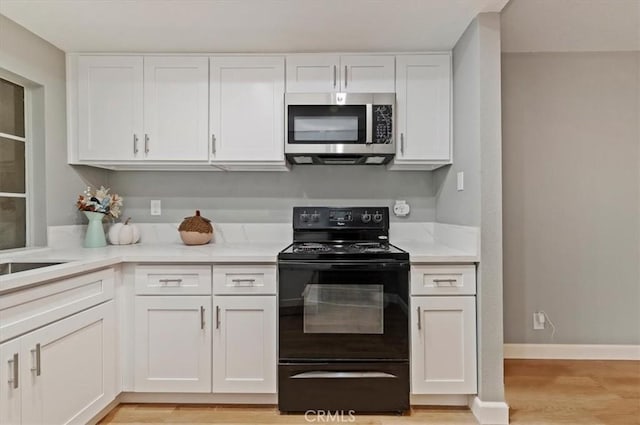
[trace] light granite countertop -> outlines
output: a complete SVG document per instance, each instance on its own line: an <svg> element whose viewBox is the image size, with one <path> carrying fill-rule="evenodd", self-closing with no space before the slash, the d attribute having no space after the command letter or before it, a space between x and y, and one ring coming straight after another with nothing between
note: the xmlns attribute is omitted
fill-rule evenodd
<svg viewBox="0 0 640 425"><path fill-rule="evenodd" d="M156 238L155 243L145 243L123 246L109 246L102 248L83 248L76 246L24 250L0 255L0 263L16 261L21 262L60 262L61 264L8 275L0 276L0 294L21 288L124 263L208 263L213 264L248 263L276 264L278 253L289 244L280 240L264 240L275 235L283 236L283 226L271 228L266 227L269 233L264 232L265 225L259 226L262 237L256 237L255 232L250 232L251 228L247 225L236 229L228 227L223 230L229 235L234 231L244 236L233 238L227 236L226 241L221 238L214 243L201 246L186 246L174 240L160 240ZM390 239L392 243L410 254L411 263L416 264L441 263L471 263L479 261L479 253L478 229L470 227L445 225L435 223L424 223L392 227Z"/></svg>

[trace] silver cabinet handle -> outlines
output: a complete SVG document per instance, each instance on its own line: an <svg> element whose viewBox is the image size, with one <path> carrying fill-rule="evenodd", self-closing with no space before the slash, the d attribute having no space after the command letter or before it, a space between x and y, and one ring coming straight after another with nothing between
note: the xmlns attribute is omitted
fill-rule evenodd
<svg viewBox="0 0 640 425"><path fill-rule="evenodd" d="M134 155L137 155L139 151L138 146L138 137L135 133L133 136L133 149Z"/></svg>
<svg viewBox="0 0 640 425"><path fill-rule="evenodd" d="M41 374L41 343L37 343L35 349L31 349L31 353L35 353L36 365L36 366L31 368L30 370L36 372L36 376L40 376Z"/></svg>
<svg viewBox="0 0 640 425"><path fill-rule="evenodd" d="M8 363L12 369L12 375L8 381L9 384L11 384L13 389L17 389L19 386L19 357L18 353L14 353L12 359L8 361Z"/></svg>
<svg viewBox="0 0 640 425"><path fill-rule="evenodd" d="M236 286L252 286L255 284L256 280L257 279L232 279L232 281L235 285Z"/></svg>
<svg viewBox="0 0 640 425"><path fill-rule="evenodd" d="M444 283L448 283L450 287L451 285L457 282L457 279L453 279L449 278L450 279L433 279L433 282L437 285L439 286L439 284Z"/></svg>
<svg viewBox="0 0 640 425"><path fill-rule="evenodd" d="M336 88L337 80L337 66L335 65L333 65L333 87Z"/></svg>
<svg viewBox="0 0 640 425"><path fill-rule="evenodd" d="M205 320L204 313L205 315L205 310L204 306L201 306L200 309L201 328L201 330L203 330L205 326Z"/></svg>
<svg viewBox="0 0 640 425"><path fill-rule="evenodd" d="M417 326L420 331L421 329L421 309L418 305L417 309L417 313L418 317Z"/></svg>
<svg viewBox="0 0 640 425"><path fill-rule="evenodd" d="M344 87L346 90L348 83L348 67L345 65L344 69L345 71L344 79L345 83Z"/></svg>
<svg viewBox="0 0 640 425"><path fill-rule="evenodd" d="M218 306L216 306L216 329L219 329L220 323L220 307Z"/></svg>
<svg viewBox="0 0 640 425"><path fill-rule="evenodd" d="M215 134L212 134L211 137L211 151L212 155L215 155L216 153L216 139Z"/></svg>
<svg viewBox="0 0 640 425"><path fill-rule="evenodd" d="M404 133L401 133L400 136L400 143L401 141L400 148L401 154L404 155Z"/></svg>
<svg viewBox="0 0 640 425"><path fill-rule="evenodd" d="M145 154L148 154L150 150L149 147L149 141L150 139L148 135L149 134L145 134L145 146L144 144L145 150Z"/></svg>
<svg viewBox="0 0 640 425"><path fill-rule="evenodd" d="M159 281L161 284L166 285L170 283L175 283L178 285L180 285L183 281L183 279L160 279Z"/></svg>

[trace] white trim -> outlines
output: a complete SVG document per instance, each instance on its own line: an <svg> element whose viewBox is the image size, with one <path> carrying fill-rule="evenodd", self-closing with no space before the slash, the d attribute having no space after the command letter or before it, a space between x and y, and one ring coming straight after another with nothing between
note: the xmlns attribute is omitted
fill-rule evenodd
<svg viewBox="0 0 640 425"><path fill-rule="evenodd" d="M504 344L504 359L560 359L583 360L640 360L640 345L598 345L576 344Z"/></svg>
<svg viewBox="0 0 640 425"><path fill-rule="evenodd" d="M277 404L277 394L237 394L189 393L156 393L134 392L124 392L120 394L120 401L123 403L169 403L206 404L242 404L273 405Z"/></svg>
<svg viewBox="0 0 640 425"><path fill-rule="evenodd" d="M25 193L16 193L0 192L0 197L15 198L27 198L27 194Z"/></svg>
<svg viewBox="0 0 640 425"><path fill-rule="evenodd" d="M505 425L509 424L509 406L504 402L486 402L481 400L477 397L474 396L469 406L476 419L480 425Z"/></svg>
<svg viewBox="0 0 640 425"><path fill-rule="evenodd" d="M27 138L25 137L21 137L5 133L0 132L0 137L7 139L13 140L15 141L26 142ZM26 92L27 88L22 86L19 87L23 87ZM26 121L25 123L25 133L26 131Z"/></svg>
<svg viewBox="0 0 640 425"><path fill-rule="evenodd" d="M471 396L462 394L448 394L444 395L434 394L410 394L410 404L413 406L469 406Z"/></svg>

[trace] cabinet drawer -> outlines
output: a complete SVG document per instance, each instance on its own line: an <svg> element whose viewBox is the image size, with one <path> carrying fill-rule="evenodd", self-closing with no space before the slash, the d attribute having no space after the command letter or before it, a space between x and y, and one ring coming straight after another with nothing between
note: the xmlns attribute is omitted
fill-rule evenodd
<svg viewBox="0 0 640 425"><path fill-rule="evenodd" d="M472 295L476 293L476 274L475 265L426 265L424 266L412 266L411 273L411 295Z"/></svg>
<svg viewBox="0 0 640 425"><path fill-rule="evenodd" d="M0 299L0 342L25 333L111 299L114 295L114 269L106 269L79 276L44 284L4 295Z"/></svg>
<svg viewBox="0 0 640 425"><path fill-rule="evenodd" d="M137 295L211 295L211 266L207 265L190 265L186 266L176 265L140 265L136 267L135 276L135 286Z"/></svg>
<svg viewBox="0 0 640 425"><path fill-rule="evenodd" d="M276 266L250 265L244 265L242 266L214 266L213 271L213 280L214 294L276 294Z"/></svg>

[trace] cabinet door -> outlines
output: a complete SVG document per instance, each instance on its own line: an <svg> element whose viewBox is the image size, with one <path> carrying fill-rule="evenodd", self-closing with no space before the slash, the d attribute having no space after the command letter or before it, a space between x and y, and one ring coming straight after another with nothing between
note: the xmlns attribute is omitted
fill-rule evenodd
<svg viewBox="0 0 640 425"><path fill-rule="evenodd" d="M21 357L20 346L20 341L17 339L0 345L0 424L21 424L21 408L22 404L21 392L23 386L21 380L25 375L22 371L24 358Z"/></svg>
<svg viewBox="0 0 640 425"><path fill-rule="evenodd" d="M274 296L214 296L215 314L217 321L213 339L213 391L223 393L276 393L276 300Z"/></svg>
<svg viewBox="0 0 640 425"><path fill-rule="evenodd" d="M136 56L79 56L78 61L78 126L79 160L115 161L122 160L144 159L143 140L143 58Z"/></svg>
<svg viewBox="0 0 640 425"><path fill-rule="evenodd" d="M54 424L85 423L115 399L116 391L116 348L114 303L111 301L72 316L28 334L21 338L22 380L23 390L22 423L49 423Z"/></svg>
<svg viewBox="0 0 640 425"><path fill-rule="evenodd" d="M341 56L341 76L342 90L346 92L355 93L374 93L378 92L387 93L391 93L395 92L394 64L395 60L394 56L366 55L354 55L352 56Z"/></svg>
<svg viewBox="0 0 640 425"><path fill-rule="evenodd" d="M144 57L144 115L145 139L143 144L146 158L152 160L195 160L208 161L208 57Z"/></svg>
<svg viewBox="0 0 640 425"><path fill-rule="evenodd" d="M340 90L341 73L340 68L339 56L333 55L292 55L286 57L286 91L290 93L325 93L334 92Z"/></svg>
<svg viewBox="0 0 640 425"><path fill-rule="evenodd" d="M212 162L221 161L261 161L284 160L284 57L279 57L211 57L210 94L211 132L214 139L212 150Z"/></svg>
<svg viewBox="0 0 640 425"><path fill-rule="evenodd" d="M477 390L476 349L476 327L475 296L456 296L454 297L412 297L412 329L411 352L412 394L475 394Z"/></svg>
<svg viewBox="0 0 640 425"><path fill-rule="evenodd" d="M211 306L211 296L136 296L135 304L135 391L142 392L211 392Z"/></svg>
<svg viewBox="0 0 640 425"><path fill-rule="evenodd" d="M401 160L444 161L450 161L451 157L450 119L451 107L451 58L447 53L436 55L415 55L398 56L396 60L396 74L397 132L398 142L397 159Z"/></svg>

